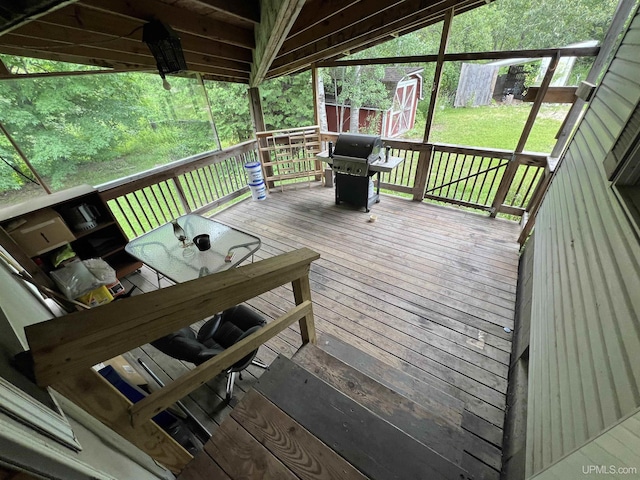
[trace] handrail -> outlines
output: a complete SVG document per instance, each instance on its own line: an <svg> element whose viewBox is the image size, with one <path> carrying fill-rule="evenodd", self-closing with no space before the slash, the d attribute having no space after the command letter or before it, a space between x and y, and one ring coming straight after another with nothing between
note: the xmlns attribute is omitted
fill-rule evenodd
<svg viewBox="0 0 640 480"><path fill-rule="evenodd" d="M25 331L31 350L37 384L41 386L52 386L132 443L175 472L180 472L192 457L150 419L163 410L239 360L296 321L300 324L302 343L316 342L309 278L310 263L319 258L319 253L304 248L241 267L108 304L95 309L78 312L27 327ZM92 366L186 326L289 282L292 284L296 307L214 358L204 363L134 405L90 368Z"/></svg>
<svg viewBox="0 0 640 480"><path fill-rule="evenodd" d="M311 262L319 258L319 254L307 248L298 250L254 263L151 292L110 303L94 309L74 313L26 327L25 332L31 351L37 385L44 386L52 385L66 377L161 337L181 328L282 285L305 277L308 273Z"/></svg>
<svg viewBox="0 0 640 480"><path fill-rule="evenodd" d="M106 201L121 196L125 194L134 192L143 188L194 170L202 166L216 163L235 155L249 152L256 149L258 142L254 139L221 150L206 152L195 155L161 166L157 167L103 184L96 187Z"/></svg>
<svg viewBox="0 0 640 480"><path fill-rule="evenodd" d="M102 198L108 205L123 231L130 238L134 238L179 216L188 213L201 213L220 206L249 192L243 165L258 158L257 140L250 140L223 150L203 153L98 186Z"/></svg>

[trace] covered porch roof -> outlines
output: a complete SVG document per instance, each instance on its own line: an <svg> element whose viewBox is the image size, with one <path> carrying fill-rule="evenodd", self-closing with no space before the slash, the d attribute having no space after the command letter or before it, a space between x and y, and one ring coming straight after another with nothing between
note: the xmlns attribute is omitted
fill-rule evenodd
<svg viewBox="0 0 640 480"><path fill-rule="evenodd" d="M256 86L266 79L306 70L319 61L334 60L443 20L446 12L452 8L459 14L490 2L486 0L443 0L428 2L417 0L249 0L238 2L225 2L217 0L141 0L134 2L123 0L30 0L0 8L0 53L74 63L118 70L155 70L156 63L147 46L142 43L142 26L152 20L159 20L171 26L180 35L188 70L202 74L205 79L245 83ZM9 75L5 68L0 74Z"/></svg>

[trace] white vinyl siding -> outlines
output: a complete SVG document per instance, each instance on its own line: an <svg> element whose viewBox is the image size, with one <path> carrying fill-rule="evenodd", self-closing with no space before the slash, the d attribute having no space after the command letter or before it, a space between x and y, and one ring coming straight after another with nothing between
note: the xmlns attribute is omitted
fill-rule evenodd
<svg viewBox="0 0 640 480"><path fill-rule="evenodd" d="M632 228L608 181L602 164L640 98L640 48L636 45L640 36L640 18L636 16L571 143L539 212L536 227L531 333L527 438L527 477L539 472L615 423L640 405L640 246Z"/></svg>

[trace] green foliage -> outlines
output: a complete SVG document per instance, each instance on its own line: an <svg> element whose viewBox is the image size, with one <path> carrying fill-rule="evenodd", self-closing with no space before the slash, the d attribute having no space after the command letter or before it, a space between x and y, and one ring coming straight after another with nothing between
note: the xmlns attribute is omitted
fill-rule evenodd
<svg viewBox="0 0 640 480"><path fill-rule="evenodd" d="M253 137L253 133L249 103L246 85L212 81L207 81L205 84L221 142L223 148L225 148L247 140Z"/></svg>
<svg viewBox="0 0 640 480"><path fill-rule="evenodd" d="M211 127L202 90L194 78L171 78L172 90L168 92L162 89L160 79L155 75L133 73L110 75L63 76L5 81L0 82L0 118L36 169L55 190L73 185L68 181L83 172L87 175L85 181L96 184L116 178L109 170L97 167L97 163L112 163L125 156L135 166L137 157L148 157L150 151L156 156L151 166L161 164L200 152L218 148ZM3 60L11 71L24 73L48 71L78 70L83 67L41 60L4 56ZM14 173L2 177L0 189L20 188L26 180ZM1 142L0 154L25 171L24 166L7 142Z"/></svg>
<svg viewBox="0 0 640 480"><path fill-rule="evenodd" d="M311 73L307 71L300 74L281 77L269 80L263 83L260 88L264 118L267 130L294 128L314 124L313 103L313 93L311 81Z"/></svg>

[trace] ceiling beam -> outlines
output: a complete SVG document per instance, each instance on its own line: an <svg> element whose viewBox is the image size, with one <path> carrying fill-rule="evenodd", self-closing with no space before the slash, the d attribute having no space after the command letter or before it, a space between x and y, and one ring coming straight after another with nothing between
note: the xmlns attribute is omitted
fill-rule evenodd
<svg viewBox="0 0 640 480"><path fill-rule="evenodd" d="M75 5L72 10L68 9L50 14L41 21L31 23L20 28L14 33L46 39L50 38L81 44L115 40L136 42L143 46L142 41L142 21L120 17L114 23L114 17L108 13ZM183 51L202 52L212 56L251 63L253 57L250 49L244 48L181 32L180 37Z"/></svg>
<svg viewBox="0 0 640 480"><path fill-rule="evenodd" d="M243 28L190 12L183 8L176 7L152 0L82 0L81 5L116 14L116 18L111 21L117 22L120 16L135 19L145 23L152 20L159 20L168 24L176 31L187 33L246 48L255 48L255 42L252 30Z"/></svg>
<svg viewBox="0 0 640 480"><path fill-rule="evenodd" d="M3 2L2 11L12 14L9 18L5 17L0 19L0 35L16 29L25 24L50 12L64 7L76 1L77 0L23 0L19 2Z"/></svg>
<svg viewBox="0 0 640 480"><path fill-rule="evenodd" d="M226 15L234 17L240 20L257 24L260 22L260 5L258 0L246 0L231 2L228 0L193 0L200 4L206 5L217 11Z"/></svg>
<svg viewBox="0 0 640 480"><path fill-rule="evenodd" d="M81 76L94 75L126 73L136 72L155 73L155 69L152 70L148 69L139 70L133 69L108 69L104 70L86 70L70 71L50 72L19 74L0 74L0 80L19 80L31 78L64 77L62 76Z"/></svg>
<svg viewBox="0 0 640 480"><path fill-rule="evenodd" d="M11 55L50 60L71 63L96 66L104 68L130 69L149 69L149 65L143 65L132 62L120 63L122 62L111 62L106 60L89 57L85 57L60 53L46 52L32 50L28 50L21 48L6 46L0 46L0 53Z"/></svg>
<svg viewBox="0 0 640 480"><path fill-rule="evenodd" d="M293 37L308 29L326 21L331 17L339 14L344 10L357 3L361 0L353 0L349 1L341 0L307 0L303 8L295 22L289 34L288 39Z"/></svg>
<svg viewBox="0 0 640 480"><path fill-rule="evenodd" d="M327 18L313 27L300 32L294 36L289 36L283 44L278 54L279 57L306 46L313 44L322 39L357 24L366 24L369 17L387 17L386 11L389 11L389 17L393 18L393 13L389 10L398 8L403 4L403 0L369 0L365 2L359 2L343 10L338 14L333 15Z"/></svg>
<svg viewBox="0 0 640 480"><path fill-rule="evenodd" d="M31 36L24 36L21 29L19 34L8 34L0 37L0 47L7 46L44 51L82 55L109 60L115 58L113 54L135 56L141 56L138 62L147 61L153 68L156 64L148 48L144 43L120 38L97 35L93 36L94 42L85 44L58 40L51 36L42 38ZM202 53L185 50L184 55L190 70L198 71L200 67L215 67L247 73L251 70L249 64L221 58L214 57ZM99 40L103 37L107 38Z"/></svg>
<svg viewBox="0 0 640 480"><path fill-rule="evenodd" d="M279 57L274 61L272 69L269 73L269 77L278 76L293 71L298 71L307 67L312 63L321 61L380 38L394 33L408 24L417 23L424 25L435 23L442 20L446 10L460 4L462 0L441 0L436 3L430 3L429 7L423 8L426 3L422 0L407 0L399 6L368 18L366 22L360 22L341 30L310 45ZM473 0L476 4L478 0Z"/></svg>
<svg viewBox="0 0 640 480"><path fill-rule="evenodd" d="M63 52L55 52L45 49L39 49L35 46L28 48L1 44L3 37L0 37L0 53L35 58L79 64L99 66L104 68L156 70L156 62L152 57L120 52L103 50L102 56L96 56L95 50L87 47L75 47L71 49L67 49ZM249 71L235 71L217 67L213 65L204 65L198 64L191 67L190 71L223 76L234 78L240 81L249 81Z"/></svg>
<svg viewBox="0 0 640 480"><path fill-rule="evenodd" d="M250 86L255 87L264 81L265 76L302 8L306 0L262 0L261 23L256 26L255 31L256 48L252 68Z"/></svg>

